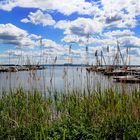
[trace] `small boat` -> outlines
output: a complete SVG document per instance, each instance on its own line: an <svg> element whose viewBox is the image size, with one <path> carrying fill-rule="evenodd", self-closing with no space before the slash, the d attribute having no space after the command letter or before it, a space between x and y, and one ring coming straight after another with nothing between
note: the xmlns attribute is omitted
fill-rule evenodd
<svg viewBox="0 0 140 140"><path fill-rule="evenodd" d="M24 66L19 66L17 67L18 71L29 71L29 68L28 68Z"/></svg>
<svg viewBox="0 0 140 140"><path fill-rule="evenodd" d="M103 72L107 69L105 67L99 66L93 66L85 69L89 72Z"/></svg>
<svg viewBox="0 0 140 140"><path fill-rule="evenodd" d="M38 67L36 66L32 66L28 69L30 70L34 70L32 71L37 70L38 70Z"/></svg>
<svg viewBox="0 0 140 140"><path fill-rule="evenodd" d="M140 69L139 68L135 68L135 70L133 67L132 69L128 69L128 72L133 75L139 75L140 77Z"/></svg>
<svg viewBox="0 0 140 140"><path fill-rule="evenodd" d="M104 67L97 67L97 71L100 72L105 72L106 68Z"/></svg>
<svg viewBox="0 0 140 140"><path fill-rule="evenodd" d="M136 71L131 74L135 75L140 76L140 72L138 71Z"/></svg>
<svg viewBox="0 0 140 140"><path fill-rule="evenodd" d="M106 71L105 70L104 75L109 76L124 76L128 75L128 71L126 70L119 69L117 70L110 71Z"/></svg>
<svg viewBox="0 0 140 140"><path fill-rule="evenodd" d="M117 76L112 78L117 82L128 83L140 83L140 77L132 75L128 75L126 76Z"/></svg>
<svg viewBox="0 0 140 140"><path fill-rule="evenodd" d="M7 71L8 72L18 72L18 69L14 66L12 66L8 68Z"/></svg>
<svg viewBox="0 0 140 140"><path fill-rule="evenodd" d="M97 72L97 66L93 66L85 69L88 71L89 72Z"/></svg>
<svg viewBox="0 0 140 140"><path fill-rule="evenodd" d="M0 72L7 72L7 69L3 69L5 68L1 69L0 68Z"/></svg>

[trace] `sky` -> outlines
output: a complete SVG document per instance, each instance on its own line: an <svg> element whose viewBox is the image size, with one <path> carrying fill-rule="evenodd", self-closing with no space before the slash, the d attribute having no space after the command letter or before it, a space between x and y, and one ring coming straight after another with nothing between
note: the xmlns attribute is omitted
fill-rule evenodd
<svg viewBox="0 0 140 140"><path fill-rule="evenodd" d="M68 63L70 62L80 64L86 63L95 64L96 59L95 54L96 50L98 50L98 54L100 57L102 51L107 63L111 63L113 61L115 54L117 50L117 41L119 45L125 61L127 63L134 64L140 64L140 0L0 0L0 64L25 64L29 59L33 64L42 63L53 63L57 58L57 63ZM107 46L109 46L109 52L107 52ZM87 46L88 50L86 51Z"/></svg>

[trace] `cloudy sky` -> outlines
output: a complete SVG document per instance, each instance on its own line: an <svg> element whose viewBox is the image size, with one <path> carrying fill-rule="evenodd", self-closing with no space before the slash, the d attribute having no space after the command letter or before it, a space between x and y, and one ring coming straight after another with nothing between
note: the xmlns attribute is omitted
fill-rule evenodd
<svg viewBox="0 0 140 140"><path fill-rule="evenodd" d="M68 63L68 58L73 57L73 63L86 63L87 59L90 63L94 63L95 59L94 53L97 49L99 56L101 49L107 61L112 60L117 48L117 41L118 41L122 52L125 59L127 59L129 55L131 59L131 64L140 64L140 0L0 0L0 63L8 63L10 58L10 63L21 63L29 57L33 63L38 63L40 55L43 54L45 58L44 63L47 63L54 60L57 55L58 63ZM126 49L129 48L128 55L127 57ZM86 53L86 46L88 46L88 53ZM109 46L109 54L107 51L107 46ZM71 46L71 51L69 50L69 46Z"/></svg>

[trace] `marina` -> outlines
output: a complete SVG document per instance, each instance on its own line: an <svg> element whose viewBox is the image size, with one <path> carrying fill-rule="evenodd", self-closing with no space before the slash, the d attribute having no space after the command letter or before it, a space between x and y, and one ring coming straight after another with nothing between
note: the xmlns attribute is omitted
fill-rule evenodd
<svg viewBox="0 0 140 140"><path fill-rule="evenodd" d="M107 63L104 56L102 51L101 50L101 55L98 56L98 50L96 50L95 54L96 60L96 64L95 66L91 66L88 68L85 69L89 72L99 72L106 76L116 76L112 78L115 79L116 82L131 83L140 83L140 67L138 66L136 67L131 65L131 66L127 64L128 61L130 64L130 58L129 56L129 61L127 60L128 56L128 48L126 50L126 54L124 55L123 57L121 50L118 40L117 43L117 50L115 54L112 62L110 63L113 65L107 65L103 66L103 61L104 59L104 64L106 64ZM109 51L109 47L107 47L108 53ZM127 56L126 58L124 56L125 56ZM126 63L125 60L125 59L126 59Z"/></svg>
<svg viewBox="0 0 140 140"><path fill-rule="evenodd" d="M104 73L100 72L90 72L90 73L85 69L88 67L82 66L46 66L45 69L39 70L17 71L19 72L1 72L0 75L0 80L3 82L0 82L0 90L4 90L15 89L21 87L26 90L31 90L35 88L36 90L36 88L43 93L49 94L48 93L48 91L52 91L52 92L56 90L60 91L64 91L79 90L83 91L88 89L97 91L99 84L102 90L110 88L122 90L124 89L129 92L135 88L139 89L140 87L139 80L133 79L133 82L127 80L126 84L124 80L114 80L120 77L118 76L105 76ZM131 79L128 80L132 80L132 78L134 78L133 74ZM137 79L140 77L138 76L137 75Z"/></svg>
<svg viewBox="0 0 140 140"><path fill-rule="evenodd" d="M140 140L140 0L0 0L0 140Z"/></svg>

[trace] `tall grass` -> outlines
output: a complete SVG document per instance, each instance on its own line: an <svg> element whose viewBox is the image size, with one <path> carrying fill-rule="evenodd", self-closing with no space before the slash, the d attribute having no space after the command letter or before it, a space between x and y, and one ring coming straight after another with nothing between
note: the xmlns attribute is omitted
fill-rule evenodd
<svg viewBox="0 0 140 140"><path fill-rule="evenodd" d="M98 87L97 91L92 92L88 93L89 92L72 91L67 94L63 93L57 92L52 93L45 98L43 97L41 93L35 90L31 92L27 92L21 89L16 90L9 93L5 92L1 92L0 107L0 140L12 139L16 139L18 140L23 139L30 140L34 139L39 140L46 140L57 139L64 140L68 139L73 140L83 140L87 139L100 140L104 139L109 140L115 140L120 139L125 140L136 140L140 139L140 91L135 89L130 93L120 92L112 89L108 89L103 91Z"/></svg>

